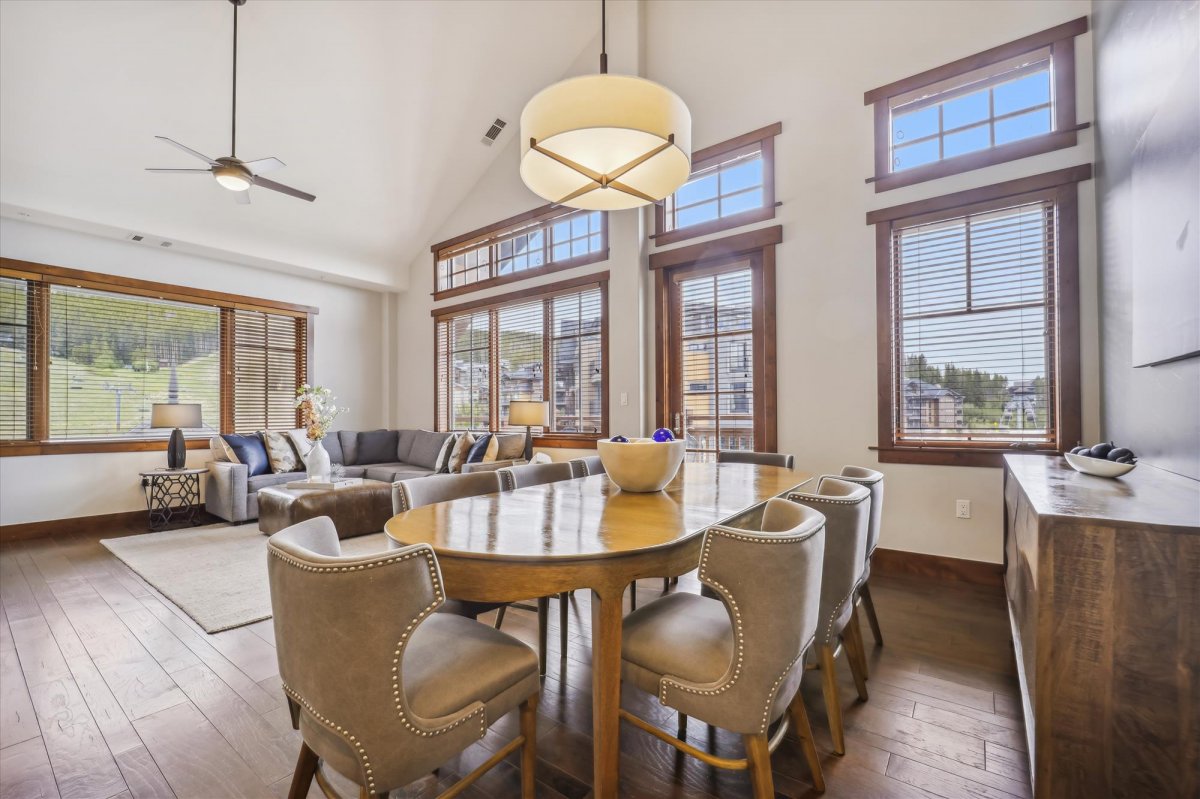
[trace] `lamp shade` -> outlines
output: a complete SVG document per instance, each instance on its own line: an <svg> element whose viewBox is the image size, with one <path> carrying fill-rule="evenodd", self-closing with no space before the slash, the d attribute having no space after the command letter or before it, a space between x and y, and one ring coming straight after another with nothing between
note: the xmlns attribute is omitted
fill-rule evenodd
<svg viewBox="0 0 1200 799"><path fill-rule="evenodd" d="M197 403L154 403L152 407L151 428L198 428L202 426L201 405Z"/></svg>
<svg viewBox="0 0 1200 799"><path fill-rule="evenodd" d="M642 206L667 197L688 179L691 169L691 115L685 103L675 93L655 82L634 76L599 74L568 79L545 88L529 101L521 114L521 178L532 191L548 201L575 208L591 210L618 210Z"/></svg>
<svg viewBox="0 0 1200 799"><path fill-rule="evenodd" d="M509 405L509 424L515 425L542 426L549 424L549 403L542 401L511 401Z"/></svg>

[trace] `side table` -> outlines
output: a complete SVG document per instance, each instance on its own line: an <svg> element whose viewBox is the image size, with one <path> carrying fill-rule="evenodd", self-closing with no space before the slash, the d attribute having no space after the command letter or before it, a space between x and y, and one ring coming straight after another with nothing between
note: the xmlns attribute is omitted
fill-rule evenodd
<svg viewBox="0 0 1200 799"><path fill-rule="evenodd" d="M207 468L193 469L163 469L141 472L141 483L145 493L148 513L148 526L150 531L159 531L176 522L182 522L195 527L200 521L200 475L207 474Z"/></svg>

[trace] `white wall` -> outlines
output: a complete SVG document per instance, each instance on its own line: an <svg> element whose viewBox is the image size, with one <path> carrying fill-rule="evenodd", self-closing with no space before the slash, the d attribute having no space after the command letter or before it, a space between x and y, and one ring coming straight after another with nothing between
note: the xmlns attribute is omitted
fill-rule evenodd
<svg viewBox="0 0 1200 799"><path fill-rule="evenodd" d="M387 295L134 244L5 218L0 220L0 255L27 261L314 306L320 308L314 324L315 350L310 379L330 387L351 410L339 421L338 427L368 429L383 425L386 404L381 334ZM8 524L120 512L145 508L136 473L165 465L165 444L162 452L142 452L0 457L0 523ZM208 450L188 450L188 466L202 466L209 456Z"/></svg>
<svg viewBox="0 0 1200 799"><path fill-rule="evenodd" d="M863 220L869 210L1092 161L1092 131L1081 132L1077 147L876 195L863 180L873 173L872 112L862 101L864 91L1090 13L1090 2L715 2L651 2L610 6L610 62L613 72L636 70L678 92L692 109L694 147L700 148L776 121L784 123L776 143L778 216L785 237L777 252L779 448L797 454L799 469L831 472L846 462L880 468L887 474L888 491L882 540L884 547L992 562L1001 560L1002 504L1000 469L878 464L868 447L876 443L876 359L874 297L874 233ZM653 426L653 318L647 301L651 284L646 265L646 211L611 214L610 261L542 279L546 282L602 269L610 269L610 425L613 432L640 432ZM433 419L431 259L427 248L413 261L410 291L396 299L394 318L398 346L393 422L402 426L429 425ZM1098 383L1094 193L1090 181L1079 186L1084 438L1096 436ZM434 239L439 241L541 204L519 180L514 141ZM1080 121L1092 120L1091 34L1077 39L1077 102ZM955 520L954 500L972 500L973 519ZM571 73L594 70L594 56L589 50ZM619 406L620 393L629 393L631 406Z"/></svg>

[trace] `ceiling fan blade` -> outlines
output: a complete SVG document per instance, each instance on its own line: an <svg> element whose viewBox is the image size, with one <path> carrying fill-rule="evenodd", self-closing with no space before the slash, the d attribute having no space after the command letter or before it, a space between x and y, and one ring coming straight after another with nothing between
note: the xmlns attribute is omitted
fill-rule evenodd
<svg viewBox="0 0 1200 799"><path fill-rule="evenodd" d="M235 192L235 200L238 205L246 205L251 204L249 189L246 190Z"/></svg>
<svg viewBox="0 0 1200 799"><path fill-rule="evenodd" d="M146 171L160 173L180 173L203 174L211 174L211 170L207 169L173 168L146 168Z"/></svg>
<svg viewBox="0 0 1200 799"><path fill-rule="evenodd" d="M316 199L315 195L310 194L294 188L264 178L254 177L253 185L285 194L293 197L311 202Z"/></svg>
<svg viewBox="0 0 1200 799"><path fill-rule="evenodd" d="M187 153L214 166L221 165L216 161L182 144L164 136L154 136L159 139L178 148Z"/></svg>
<svg viewBox="0 0 1200 799"><path fill-rule="evenodd" d="M254 175L262 174L283 168L287 165L277 158L271 157L243 162L243 166L250 170Z"/></svg>

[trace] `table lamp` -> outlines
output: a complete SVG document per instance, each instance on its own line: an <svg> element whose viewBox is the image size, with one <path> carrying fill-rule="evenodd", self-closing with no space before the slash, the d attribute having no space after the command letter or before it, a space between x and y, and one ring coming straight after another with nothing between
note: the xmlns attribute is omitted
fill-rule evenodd
<svg viewBox="0 0 1200 799"><path fill-rule="evenodd" d="M151 428L174 428L169 440L167 452L168 469L181 469L185 467L186 449L182 428L198 428L202 427L201 405L197 403L156 403L152 404Z"/></svg>
<svg viewBox="0 0 1200 799"><path fill-rule="evenodd" d="M511 401L509 405L509 423L515 425L524 425L526 429L526 437L524 457L527 462L533 458L531 426L545 426L549 424L549 403L544 401Z"/></svg>

